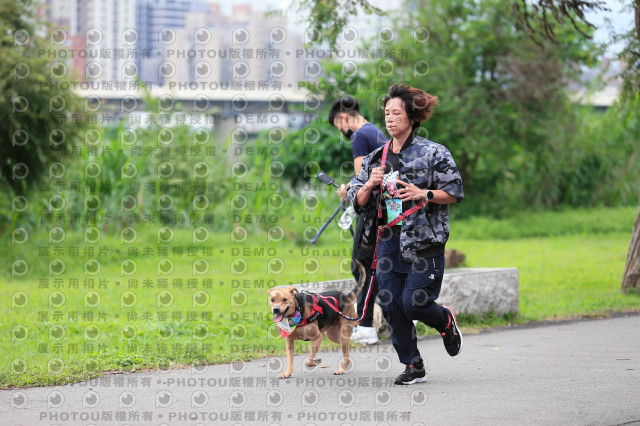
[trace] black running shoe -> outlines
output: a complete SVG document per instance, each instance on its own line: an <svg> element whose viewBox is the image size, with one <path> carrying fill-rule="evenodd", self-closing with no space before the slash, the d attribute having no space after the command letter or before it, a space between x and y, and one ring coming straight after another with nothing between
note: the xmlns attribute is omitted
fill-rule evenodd
<svg viewBox="0 0 640 426"><path fill-rule="evenodd" d="M420 369L416 368L412 365L408 365L403 373L396 377L394 383L401 385L406 385L423 382L427 380L424 366Z"/></svg>
<svg viewBox="0 0 640 426"><path fill-rule="evenodd" d="M461 333L457 326L455 314L452 308L446 306L442 306L446 311L448 317L448 321L447 325L442 333L443 340L445 348L450 356L454 356L458 355L461 351L463 342Z"/></svg>

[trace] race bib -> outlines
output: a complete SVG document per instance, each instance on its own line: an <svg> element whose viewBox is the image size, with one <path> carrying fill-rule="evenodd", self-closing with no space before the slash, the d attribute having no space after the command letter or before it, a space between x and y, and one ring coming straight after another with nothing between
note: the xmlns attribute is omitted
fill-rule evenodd
<svg viewBox="0 0 640 426"><path fill-rule="evenodd" d="M398 170L397 171L387 174L383 177L383 187L385 190L384 194L387 214L388 223L394 220L402 213L402 201L399 197L398 190L398 186L396 182L399 176ZM402 221L401 219L396 225L401 225Z"/></svg>

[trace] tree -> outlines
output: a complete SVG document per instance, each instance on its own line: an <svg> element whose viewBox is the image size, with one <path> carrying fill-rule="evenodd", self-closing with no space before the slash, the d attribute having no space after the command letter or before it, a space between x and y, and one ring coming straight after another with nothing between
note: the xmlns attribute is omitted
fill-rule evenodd
<svg viewBox="0 0 640 426"><path fill-rule="evenodd" d="M553 29L555 24L564 24L568 22L581 36L588 37L583 28L595 28L586 18L586 12L592 12L605 11L609 10L602 0L537 0L530 2L523 0L514 0L513 6L520 23L520 27L533 39L543 38L548 40L557 41ZM634 14L635 27L627 31L612 34L612 43L620 43L624 45L622 51L617 54L617 58L625 62L627 66L622 70L623 86L622 96L624 100L640 89L640 0L628 0L624 8Z"/></svg>
<svg viewBox="0 0 640 426"><path fill-rule="evenodd" d="M70 146L82 131L82 124L72 122L72 114L80 110L78 97L72 92L67 73L68 66L64 61L50 58L61 49L47 40L54 40L53 36L47 37L41 34L46 30L35 18L32 1L5 0L0 3L0 118L0 133L7 138L0 146L0 186L8 186L14 193L22 193L49 172L49 166L66 155Z"/></svg>
<svg viewBox="0 0 640 426"><path fill-rule="evenodd" d="M338 42L338 37L351 18L357 16L361 13L383 15L384 13L381 9L372 5L366 0L294 0L293 4L297 5L297 11L308 11L308 16L306 22L308 25L308 37L311 44L318 45L324 42L328 43L331 49L335 48Z"/></svg>
<svg viewBox="0 0 640 426"><path fill-rule="evenodd" d="M593 26L585 20L584 12L588 10L594 11L605 10L603 2L598 0L592 1L575 0L567 1L538 0L532 4L528 4L524 0L514 2L514 6L528 33L533 36L540 35L547 39L554 40L554 32L547 29L547 24L551 21L550 16L558 23L568 19L580 33L582 25ZM614 34L612 42L622 42L624 46L623 50L616 56L627 64L621 74L623 81L623 89L621 95L621 102L631 102L640 90L640 0L632 0L627 2L625 8L633 12L635 19L635 28L625 32ZM621 286L621 291L625 292L631 289L640 289L640 206L634 226ZM542 31L536 31L528 25L533 21L542 22Z"/></svg>
<svg viewBox="0 0 640 426"><path fill-rule="evenodd" d="M621 291L626 292L632 289L640 289L640 205L634 225L634 232L633 232L627 257L625 269L622 280Z"/></svg>
<svg viewBox="0 0 640 426"><path fill-rule="evenodd" d="M520 24L519 29L526 31L529 36L535 39L539 36L545 39L557 42L555 30L557 24L563 25L568 23L585 38L592 38L585 30L585 27L594 29L596 27L586 19L586 12L609 11L602 0L566 0L562 1L546 0L537 0L529 2L525 0L517 0L513 2L513 7Z"/></svg>

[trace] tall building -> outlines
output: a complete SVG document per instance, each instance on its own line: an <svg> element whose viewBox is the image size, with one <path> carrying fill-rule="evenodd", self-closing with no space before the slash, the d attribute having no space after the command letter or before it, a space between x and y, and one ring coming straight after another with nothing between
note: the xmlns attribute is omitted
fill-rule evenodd
<svg viewBox="0 0 640 426"><path fill-rule="evenodd" d="M138 51L138 58L137 63L139 68L141 80L157 84L161 84L174 78L178 71L177 69L171 69L171 61L163 65L173 53L184 48L181 44L185 38L178 38L176 32L184 29L187 14L192 11L198 11L205 12L208 8L198 0L137 0L137 15L136 26L139 36L137 45Z"/></svg>
<svg viewBox="0 0 640 426"><path fill-rule="evenodd" d="M233 76L234 80L239 78L252 84L256 82L263 85L267 84L273 88L279 86L283 89L294 88L303 77L304 61L296 58L296 51L302 48L302 37L288 28L288 18L283 15L267 15L262 11L255 11L248 5L235 6L230 17L231 31L230 49L235 49L239 54L241 58L234 58L234 65L232 70L236 72L238 63L247 65L249 71L245 78L241 74Z"/></svg>
<svg viewBox="0 0 640 426"><path fill-rule="evenodd" d="M43 11L43 18L55 26L63 28L72 33L77 33L77 0L43 0L39 3L44 6L41 10Z"/></svg>
<svg viewBox="0 0 640 426"><path fill-rule="evenodd" d="M179 49L173 49L166 59L175 66L177 70L174 81L186 83L193 82L199 83L204 82L220 82L222 67L218 52L222 43L222 35L212 29L208 11L191 11L186 14L184 28L176 30L176 45Z"/></svg>
<svg viewBox="0 0 640 426"><path fill-rule="evenodd" d="M131 67L135 59L132 50L135 46L131 40L135 39L134 31L135 27L135 0L77 0L77 33L85 38L85 49L87 53L86 64L84 76L84 80L113 81L121 81L133 78L135 74Z"/></svg>
<svg viewBox="0 0 640 426"><path fill-rule="evenodd" d="M175 88L205 88L215 89L216 85L235 90L284 90L296 88L298 81L310 78L305 73L306 57L298 57L297 52L302 51L303 37L291 29L286 15L268 15L249 4L233 5L225 14L220 3L197 0L40 0L39 14L59 28L64 28L67 34L67 44L73 49L84 54L74 56L69 65L78 80L99 81L102 89L124 89L133 87L127 83L138 79L153 86L160 86L174 83L181 84Z"/></svg>
<svg viewBox="0 0 640 426"><path fill-rule="evenodd" d="M223 15L219 3L191 4L191 10L186 10L185 3L171 15L174 21L155 19L154 16L167 16L159 13L161 0L147 0L147 9L139 11L139 28L141 35L141 47L139 61L142 79L156 84L171 84L185 87L191 83L190 88L199 87L216 88L222 83L228 88L230 83L244 90L256 90L268 86L270 90L279 87L283 89L293 88L302 77L303 64L296 57L296 50L301 49L302 38L289 30L286 16L266 16L264 12L255 10L249 5L233 6L230 15Z"/></svg>
<svg viewBox="0 0 640 426"><path fill-rule="evenodd" d="M37 16L52 25L52 29L49 35L51 44L56 45L63 45L75 52L85 51L85 37L78 34L78 4L77 0L41 0L37 5ZM85 67L86 63L85 58L80 55L74 55L71 58L66 60L71 75L74 80L83 80Z"/></svg>

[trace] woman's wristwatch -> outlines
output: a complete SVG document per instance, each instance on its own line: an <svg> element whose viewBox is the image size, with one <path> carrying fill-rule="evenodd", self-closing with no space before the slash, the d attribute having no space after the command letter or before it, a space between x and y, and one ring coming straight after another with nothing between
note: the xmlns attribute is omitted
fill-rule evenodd
<svg viewBox="0 0 640 426"><path fill-rule="evenodd" d="M425 196L425 200L427 200L428 201L433 199L434 195L432 191L430 190L426 190Z"/></svg>

